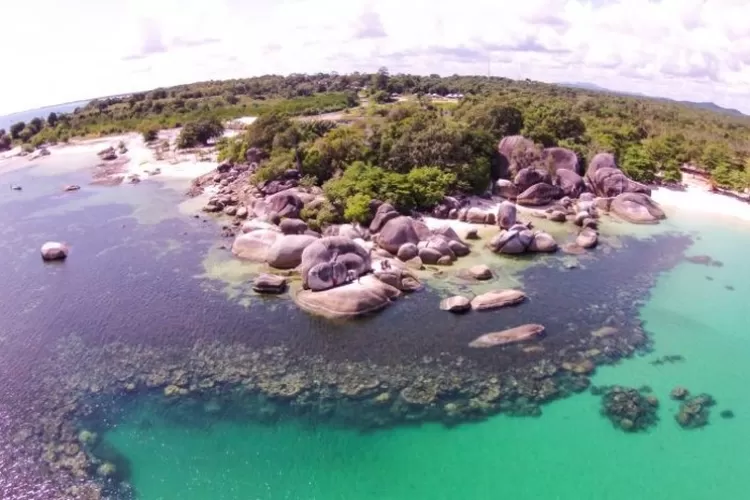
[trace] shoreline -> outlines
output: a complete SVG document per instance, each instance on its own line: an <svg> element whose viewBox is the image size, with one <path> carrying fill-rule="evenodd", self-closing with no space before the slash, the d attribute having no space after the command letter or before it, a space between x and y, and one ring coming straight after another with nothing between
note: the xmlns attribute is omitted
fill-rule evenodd
<svg viewBox="0 0 750 500"><path fill-rule="evenodd" d="M750 221L750 204L734 197L709 191L708 186L688 174L683 174L683 183L687 187L683 190L676 190L660 187L652 189L652 199L663 206L706 215L726 216L745 221Z"/></svg>

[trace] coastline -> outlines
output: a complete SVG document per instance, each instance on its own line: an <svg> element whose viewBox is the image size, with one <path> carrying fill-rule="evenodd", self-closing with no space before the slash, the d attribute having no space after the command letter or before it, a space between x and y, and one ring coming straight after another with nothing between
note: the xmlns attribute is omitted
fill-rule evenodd
<svg viewBox="0 0 750 500"><path fill-rule="evenodd" d="M689 174L683 174L683 183L687 187L683 190L675 190L661 187L653 190L651 199L664 206L678 209L682 211L736 218L745 221L750 221L750 204L727 195L711 192L706 184L697 180Z"/></svg>

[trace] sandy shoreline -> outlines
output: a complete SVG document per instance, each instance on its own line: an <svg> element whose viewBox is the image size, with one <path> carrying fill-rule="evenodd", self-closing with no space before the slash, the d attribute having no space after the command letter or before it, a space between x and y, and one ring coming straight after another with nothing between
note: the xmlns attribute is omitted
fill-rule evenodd
<svg viewBox="0 0 750 500"><path fill-rule="evenodd" d="M666 207L678 208L682 211L695 212L706 214L733 217L750 222L750 203L725 195L711 192L708 187L690 178L685 178L687 186L683 191L659 188L653 190L652 197L656 202Z"/></svg>

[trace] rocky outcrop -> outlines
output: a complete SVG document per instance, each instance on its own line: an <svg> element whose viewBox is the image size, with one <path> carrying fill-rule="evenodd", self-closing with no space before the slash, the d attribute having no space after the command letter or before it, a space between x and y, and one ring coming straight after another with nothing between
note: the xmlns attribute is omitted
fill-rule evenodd
<svg viewBox="0 0 750 500"><path fill-rule="evenodd" d="M520 135L504 137L499 143L497 148L499 155L500 170L499 177L503 178L512 177L516 175L520 169L527 165L518 164L517 158L537 153L537 149L534 142Z"/></svg>
<svg viewBox="0 0 750 500"><path fill-rule="evenodd" d="M563 196L563 192L560 187L545 183L540 183L532 186L519 195L517 199L517 203L524 206L541 206L550 204Z"/></svg>
<svg viewBox="0 0 750 500"><path fill-rule="evenodd" d="M498 179L495 184L495 190L496 194L507 199L511 200L515 200L519 193L518 189L512 181L505 179Z"/></svg>
<svg viewBox="0 0 750 500"><path fill-rule="evenodd" d="M266 258L268 265L276 269L292 269L300 265L303 251L311 244L319 239L310 235L295 235L285 235L277 238L267 251Z"/></svg>
<svg viewBox="0 0 750 500"><path fill-rule="evenodd" d="M574 172L582 176L583 170L576 153L572 150L560 147L550 147L542 150L541 157L542 164L548 165L556 172L559 174L560 170L566 170Z"/></svg>
<svg viewBox="0 0 750 500"><path fill-rule="evenodd" d="M400 215L393 206L387 203L382 203L377 209L374 217L370 224L369 229L371 233L377 233L381 231L389 220L394 219Z"/></svg>
<svg viewBox="0 0 750 500"><path fill-rule="evenodd" d="M547 233L539 231L535 232L521 224L517 224L508 230L504 230L493 237L488 246L496 253L509 254L522 254L528 252L553 252L557 250L557 244L552 236Z"/></svg>
<svg viewBox="0 0 750 500"><path fill-rule="evenodd" d="M308 229L308 225L303 221L299 219L291 219L287 218L280 221L279 226L282 233L286 235L297 235L304 234Z"/></svg>
<svg viewBox="0 0 750 500"><path fill-rule="evenodd" d="M640 193L624 193L615 197L612 201L610 210L619 217L631 223L646 224L653 224L666 217L662 209L648 195Z"/></svg>
<svg viewBox="0 0 750 500"><path fill-rule="evenodd" d="M357 279L371 270L371 261L369 253L361 246L350 239L338 236L319 238L306 247L302 253L300 269L304 288L316 291L326 290Z"/></svg>
<svg viewBox="0 0 750 500"><path fill-rule="evenodd" d="M67 257L69 249L65 244L58 242L47 242L42 245L41 249L41 253L42 259L46 261L61 260L65 259Z"/></svg>
<svg viewBox="0 0 750 500"><path fill-rule="evenodd" d="M236 237L232 246L232 253L239 258L256 262L266 262L269 248L283 235L278 230L264 229L255 229Z"/></svg>
<svg viewBox="0 0 750 500"><path fill-rule="evenodd" d="M566 169L559 169L556 174L555 183L562 191L563 195L572 198L577 198L582 194L586 187L583 178L574 171Z"/></svg>
<svg viewBox="0 0 750 500"><path fill-rule="evenodd" d="M348 319L376 312L386 307L395 299L402 294L399 290L385 283L372 275L367 275L344 285L320 291L306 290L301 290L293 296L295 301L303 310L314 314L336 319Z"/></svg>
<svg viewBox="0 0 750 500"><path fill-rule="evenodd" d="M282 294L286 289L286 279L283 277L271 274L260 274L253 282L253 290L258 293L267 294Z"/></svg>
<svg viewBox="0 0 750 500"><path fill-rule="evenodd" d="M503 290L497 290L476 296L471 301L472 310L486 310L495 309L518 304L524 301L526 297L525 293L519 290L511 289L507 289Z"/></svg>
<svg viewBox="0 0 750 500"><path fill-rule="evenodd" d="M415 223L414 219L404 216L397 216L388 220L383 226L376 238L377 244L392 254L396 254L402 245L407 243L418 244L420 239Z"/></svg>
<svg viewBox="0 0 750 500"><path fill-rule="evenodd" d="M281 218L291 218L295 219L299 217L300 212L304 205L301 199L294 191L286 190L268 197L265 201L268 208L268 213L274 214Z"/></svg>
<svg viewBox="0 0 750 500"><path fill-rule="evenodd" d="M614 197L623 193L641 193L650 196L652 191L649 188L630 179L620 170L616 168L599 168L592 174L587 174L586 180L590 190L598 196L605 197Z"/></svg>
<svg viewBox="0 0 750 500"><path fill-rule="evenodd" d="M439 306L441 310L450 312L455 313L462 313L467 311L471 309L471 303L469 299L465 297L461 296L452 296L441 301Z"/></svg>
<svg viewBox="0 0 750 500"><path fill-rule="evenodd" d="M497 332L489 333L481 336L469 343L469 346L475 348L485 348L528 341L538 338L543 335L545 329L543 325L537 324L527 324Z"/></svg>
<svg viewBox="0 0 750 500"><path fill-rule="evenodd" d="M552 184L552 180L548 170L536 167L526 167L519 171L514 178L513 182L521 193L524 192L534 185L542 183Z"/></svg>
<svg viewBox="0 0 750 500"><path fill-rule="evenodd" d="M411 293L421 289L422 285L416 276L407 268L405 264L400 263L391 259L382 259L384 260L373 261L373 268L372 266L373 275L381 281L403 292Z"/></svg>
<svg viewBox="0 0 750 500"><path fill-rule="evenodd" d="M508 201L503 201L500 205L498 209L497 220L497 224L503 229L509 229L516 224L517 212L516 205Z"/></svg>
<svg viewBox="0 0 750 500"><path fill-rule="evenodd" d="M461 210L459 214L459 220L466 222L478 224L495 224L495 214L491 212L488 212L478 207L471 207L466 209Z"/></svg>
<svg viewBox="0 0 750 500"><path fill-rule="evenodd" d="M417 246L413 243L405 243L398 249L397 255L398 259L405 262L412 259L418 255L419 251Z"/></svg>

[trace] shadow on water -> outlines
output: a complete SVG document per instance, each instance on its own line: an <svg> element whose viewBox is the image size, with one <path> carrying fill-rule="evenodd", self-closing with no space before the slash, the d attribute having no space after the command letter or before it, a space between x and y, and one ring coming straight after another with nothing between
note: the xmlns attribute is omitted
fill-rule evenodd
<svg viewBox="0 0 750 500"><path fill-rule="evenodd" d="M163 415L178 424L203 428L216 419L273 420L283 415L311 415L314 426L326 415L335 415L333 422L356 422L365 407L375 415L366 429L408 420L477 418L491 412L517 410L496 402L502 395L485 396L501 389L530 408L527 414L538 414L538 403L585 388L589 380L576 375L551 384L549 380L563 360L578 359L586 350L596 363L615 362L647 343L635 314L657 274L675 263L690 241L686 236L664 235L646 239L621 238L622 249L599 249L582 269L563 269L558 258L527 269L519 276L530 299L521 306L497 311L456 316L438 311L439 292L430 288L403 299L377 316L346 323L328 321L301 313L291 301L250 296L229 300L218 282L207 290L201 274L203 258L219 242L217 225L187 216L168 217L154 224L139 224L129 202L86 204L87 197L102 197L99 187L70 194L3 198L1 217L0 316L4 321L0 339L0 410L7 411L9 422L1 421L0 436L25 442L17 427L40 438L28 451L60 465L60 474L78 470L67 462L87 458L50 448L54 442L75 442L77 430L69 421L79 418L104 431L138 404L141 394L161 400L166 386L195 389ZM526 323L544 323L548 334L533 348L471 349L467 344L477 336ZM42 263L38 247L47 240L66 241L72 248L65 263ZM116 451L101 444L89 451L100 460L116 463L119 478L128 478L129 465ZM155 183L145 182L137 188L140 201L151 196L177 204L182 194L168 194ZM604 325L616 326L624 333L618 340L591 336ZM518 380L516 386L488 382L496 375ZM63 183L55 177L44 180L52 187ZM42 207L49 216L31 216ZM17 481L21 488L38 480ZM39 415L49 416L35 428ZM68 212L71 202L82 208ZM356 382L346 378L357 371Z"/></svg>

